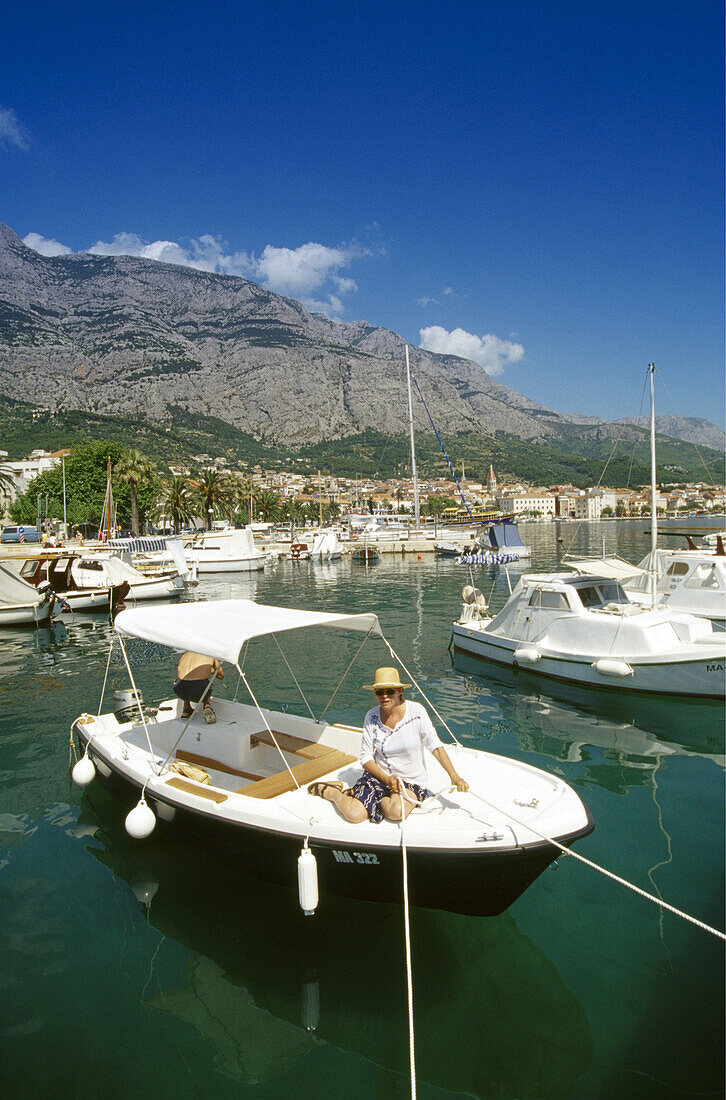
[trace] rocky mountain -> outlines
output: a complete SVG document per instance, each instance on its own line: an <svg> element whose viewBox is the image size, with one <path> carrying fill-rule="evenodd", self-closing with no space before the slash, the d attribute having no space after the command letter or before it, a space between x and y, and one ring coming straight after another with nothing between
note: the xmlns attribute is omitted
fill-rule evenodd
<svg viewBox="0 0 726 1100"><path fill-rule="evenodd" d="M726 447L726 434L714 423L706 419L685 417L673 415L656 416L656 432L674 438L723 451ZM630 417L615 423L631 424L649 428L650 420L646 417Z"/></svg>
<svg viewBox="0 0 726 1100"><path fill-rule="evenodd" d="M162 425L176 406L196 415L216 417L262 440L295 445L345 437L372 428L391 435L405 431L407 411L403 339L391 331L362 322L340 323L307 311L299 301L270 292L243 278L207 273L145 259L84 254L45 257L26 247L14 231L0 224L0 394L50 410L64 409L140 418ZM500 430L516 438L544 442L563 435L593 438L604 429L594 418L562 416L495 382L479 365L467 360L411 348L411 368L440 432L476 431L490 435ZM428 429L427 417L417 401L417 426Z"/></svg>

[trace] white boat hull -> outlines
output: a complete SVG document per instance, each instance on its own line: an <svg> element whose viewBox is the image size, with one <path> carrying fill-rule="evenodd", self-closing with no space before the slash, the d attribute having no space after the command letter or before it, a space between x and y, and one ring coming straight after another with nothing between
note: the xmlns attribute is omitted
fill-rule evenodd
<svg viewBox="0 0 726 1100"><path fill-rule="evenodd" d="M726 682L726 659L723 645L701 645L702 653L684 660L675 653L670 657L651 657L618 653L618 661L609 661L607 653L583 655L550 653L543 647L512 640L487 633L482 624L456 622L453 626L453 644L455 649L510 668L520 668L534 674L561 681L612 689L673 695L723 699ZM627 673L618 665L627 665L631 671Z"/></svg>
<svg viewBox="0 0 726 1100"><path fill-rule="evenodd" d="M196 558L199 575L219 573L263 571L266 559L266 555L260 555L253 558L235 559L212 559Z"/></svg>
<svg viewBox="0 0 726 1100"><path fill-rule="evenodd" d="M0 607L0 626L35 625L47 622L50 618L50 602L40 604L14 605L5 605Z"/></svg>

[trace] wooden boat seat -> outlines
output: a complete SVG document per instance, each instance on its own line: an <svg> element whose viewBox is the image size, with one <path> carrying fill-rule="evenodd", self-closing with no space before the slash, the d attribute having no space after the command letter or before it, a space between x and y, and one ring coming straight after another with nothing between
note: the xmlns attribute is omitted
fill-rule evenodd
<svg viewBox="0 0 726 1100"><path fill-rule="evenodd" d="M167 786L173 787L177 789L217 803L221 803L227 800L228 795L214 788L210 788L202 784L196 783L185 779L174 777L166 781Z"/></svg>
<svg viewBox="0 0 726 1100"><path fill-rule="evenodd" d="M356 762L356 758L335 749L328 749L327 751L292 768L292 775L287 769L238 789L235 793L257 798L271 798L296 789L293 774L298 785L302 787L313 781L338 769Z"/></svg>
<svg viewBox="0 0 726 1100"><path fill-rule="evenodd" d="M250 736L250 747L254 748L257 744L264 744L275 747L275 739L279 748L284 751L296 754L306 759L316 759L331 751L331 746L322 745L296 736L274 731L274 741L269 730L265 729Z"/></svg>
<svg viewBox="0 0 726 1100"><path fill-rule="evenodd" d="M235 768L216 760L189 751L184 749L178 749L176 755L177 760L197 765L206 769L210 769L252 780L258 780L264 778L259 774L249 772Z"/></svg>

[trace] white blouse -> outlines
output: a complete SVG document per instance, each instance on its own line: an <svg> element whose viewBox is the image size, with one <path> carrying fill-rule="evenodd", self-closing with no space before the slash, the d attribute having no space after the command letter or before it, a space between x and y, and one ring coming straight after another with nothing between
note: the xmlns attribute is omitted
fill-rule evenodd
<svg viewBox="0 0 726 1100"><path fill-rule="evenodd" d="M431 751L443 746L424 707L417 702L405 701L405 716L391 729L381 721L379 707L375 706L367 713L364 722L359 760L362 766L372 760L382 769L407 781L427 787L427 776L424 749Z"/></svg>

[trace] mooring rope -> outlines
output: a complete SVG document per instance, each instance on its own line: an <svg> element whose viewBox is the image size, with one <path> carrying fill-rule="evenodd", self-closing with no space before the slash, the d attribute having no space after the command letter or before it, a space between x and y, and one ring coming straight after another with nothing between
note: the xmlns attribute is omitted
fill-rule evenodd
<svg viewBox="0 0 726 1100"><path fill-rule="evenodd" d="M726 934L644 890L636 885L567 847L551 837L544 835L530 824L525 823L507 811L494 805L470 788L470 793L490 809L503 814L522 827L529 830L541 839L555 846L564 854L570 856L632 891L661 908L689 922L722 940L726 942ZM458 802L459 808L464 809Z"/></svg>
<svg viewBox="0 0 726 1100"><path fill-rule="evenodd" d="M407 976L409 1051L411 1091L412 1100L416 1100L417 1091L416 1080L413 991L411 951L407 854L404 823L406 816L404 810L404 798L415 805L419 803L412 798L401 780L401 790L399 794L401 810L400 828L401 834L404 917L405 945Z"/></svg>

